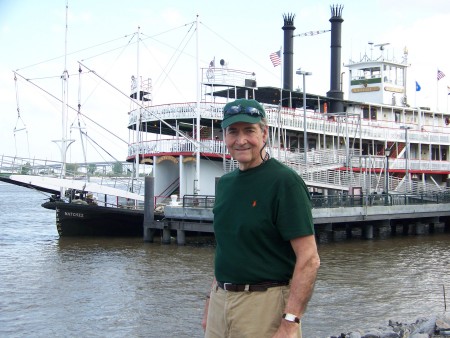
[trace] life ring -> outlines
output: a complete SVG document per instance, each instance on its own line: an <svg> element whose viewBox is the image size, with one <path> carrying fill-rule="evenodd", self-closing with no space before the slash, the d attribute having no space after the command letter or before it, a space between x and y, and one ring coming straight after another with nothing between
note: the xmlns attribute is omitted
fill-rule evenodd
<svg viewBox="0 0 450 338"><path fill-rule="evenodd" d="M448 125L449 125L450 121L450 120L447 116L447 118L445 118L445 124Z"/></svg>

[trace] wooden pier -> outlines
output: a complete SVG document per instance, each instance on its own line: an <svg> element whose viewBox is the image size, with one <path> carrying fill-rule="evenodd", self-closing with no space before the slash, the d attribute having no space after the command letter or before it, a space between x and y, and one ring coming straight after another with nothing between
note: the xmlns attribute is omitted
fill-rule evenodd
<svg viewBox="0 0 450 338"><path fill-rule="evenodd" d="M442 199L437 203L432 203L428 200L424 203L418 203L424 200L417 197L404 201L411 204L395 205L380 205L366 204L355 206L355 203L345 204L351 206L313 208L312 213L314 221L317 241L320 243L355 238L366 239L385 238L390 236L413 235L422 235L430 233L442 233L450 231L450 200ZM171 243L171 233L177 231L176 241L180 245L185 244L186 232L213 233L213 215L212 211L213 201L210 196L187 196L180 205L166 205L164 212L164 220L155 221L151 212L153 208L153 177L146 177L146 200L145 205L148 209L148 215L144 219L144 241L153 242L156 230L162 230L162 243L167 244Z"/></svg>

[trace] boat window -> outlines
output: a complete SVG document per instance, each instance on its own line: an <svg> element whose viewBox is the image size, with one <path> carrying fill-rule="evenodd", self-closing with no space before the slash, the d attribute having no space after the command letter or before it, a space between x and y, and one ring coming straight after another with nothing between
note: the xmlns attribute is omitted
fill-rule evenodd
<svg viewBox="0 0 450 338"><path fill-rule="evenodd" d="M381 74L380 67L375 67L371 69L371 78L380 78L381 76Z"/></svg>
<svg viewBox="0 0 450 338"><path fill-rule="evenodd" d="M367 107L363 107L363 119L369 119L369 108Z"/></svg>
<svg viewBox="0 0 450 338"><path fill-rule="evenodd" d="M439 146L432 146L432 155L431 153L432 157L431 160L440 160L439 151Z"/></svg>
<svg viewBox="0 0 450 338"><path fill-rule="evenodd" d="M373 107L370 108L370 113L369 111L369 107L363 107L363 119L366 119L377 120L377 108Z"/></svg>
<svg viewBox="0 0 450 338"><path fill-rule="evenodd" d="M374 107L372 107L371 110L371 119L373 120L377 120L377 109Z"/></svg>

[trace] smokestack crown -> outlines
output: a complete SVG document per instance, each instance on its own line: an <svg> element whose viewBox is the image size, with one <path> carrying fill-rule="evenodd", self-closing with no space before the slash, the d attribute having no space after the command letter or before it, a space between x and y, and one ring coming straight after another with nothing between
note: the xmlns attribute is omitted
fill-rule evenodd
<svg viewBox="0 0 450 338"><path fill-rule="evenodd" d="M331 12L331 16L332 16L329 21L332 22L332 21L341 20L343 21L342 16L342 11L344 7L343 5L332 5L334 6L330 6Z"/></svg>
<svg viewBox="0 0 450 338"><path fill-rule="evenodd" d="M283 14L284 24L284 25L282 28L283 30L288 29L295 29L294 24L295 14L289 13L285 14Z"/></svg>

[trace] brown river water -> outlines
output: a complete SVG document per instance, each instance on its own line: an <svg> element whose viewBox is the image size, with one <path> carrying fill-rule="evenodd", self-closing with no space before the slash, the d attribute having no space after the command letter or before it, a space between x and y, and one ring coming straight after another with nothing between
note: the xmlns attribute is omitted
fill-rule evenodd
<svg viewBox="0 0 450 338"><path fill-rule="evenodd" d="M0 337L203 337L201 322L205 297L211 284L214 246L195 243L184 246L162 245L158 239L153 243L145 243L139 238L130 239L86 238L59 238L56 230L54 213L39 206L47 198L44 194L23 188L0 183ZM378 240L354 240L320 245L321 266L314 294L303 321L304 338L318 337L322 338L361 328L365 329L387 325L388 320L412 322L420 316L444 312L443 285L450 295L450 234L401 237Z"/></svg>

